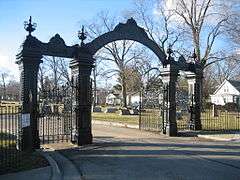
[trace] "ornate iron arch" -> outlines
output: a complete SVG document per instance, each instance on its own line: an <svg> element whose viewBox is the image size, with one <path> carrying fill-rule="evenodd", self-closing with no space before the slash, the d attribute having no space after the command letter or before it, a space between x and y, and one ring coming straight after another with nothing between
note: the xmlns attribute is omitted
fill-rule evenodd
<svg viewBox="0 0 240 180"><path fill-rule="evenodd" d="M89 43L88 42L85 46L93 56L96 52L107 44L118 40L132 40L140 43L144 45L153 51L162 63L162 65L167 64L166 59L166 54L161 50L157 44L157 43L150 39L144 29L138 26L136 22L133 18L129 18L126 23L119 23L114 29L114 30L101 35Z"/></svg>

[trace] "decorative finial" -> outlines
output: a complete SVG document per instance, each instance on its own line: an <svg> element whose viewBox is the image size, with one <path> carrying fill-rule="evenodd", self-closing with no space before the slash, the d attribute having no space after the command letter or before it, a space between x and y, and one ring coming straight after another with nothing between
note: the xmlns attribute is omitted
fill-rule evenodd
<svg viewBox="0 0 240 180"><path fill-rule="evenodd" d="M192 57L194 61L195 63L196 61L197 56L196 51L194 47L194 53L193 51Z"/></svg>
<svg viewBox="0 0 240 180"><path fill-rule="evenodd" d="M83 25L81 31L78 31L78 37L81 41L81 46L85 45L84 44L83 40L84 41L87 37L86 34L84 30L84 26Z"/></svg>
<svg viewBox="0 0 240 180"><path fill-rule="evenodd" d="M29 22L25 21L24 22L24 29L29 32L29 34L30 36L32 32L36 29L37 25L36 23L32 23L32 18L30 15Z"/></svg>
<svg viewBox="0 0 240 180"><path fill-rule="evenodd" d="M173 52L172 47L171 49L171 45L169 45L167 51L168 56L168 60L170 60L171 56L171 55Z"/></svg>
<svg viewBox="0 0 240 180"><path fill-rule="evenodd" d="M131 17L131 18L127 20L127 24L132 24L137 25L136 21Z"/></svg>

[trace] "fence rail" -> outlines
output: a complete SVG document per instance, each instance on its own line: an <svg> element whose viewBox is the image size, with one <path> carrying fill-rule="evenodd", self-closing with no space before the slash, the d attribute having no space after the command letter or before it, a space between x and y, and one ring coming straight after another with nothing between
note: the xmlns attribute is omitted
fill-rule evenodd
<svg viewBox="0 0 240 180"><path fill-rule="evenodd" d="M240 131L240 111L218 110L216 114L212 109L204 109L204 110L201 114L201 118L202 130L205 131L217 131L225 133L226 132ZM140 119L140 128L144 130L154 131L161 132L163 129L163 122L160 109L155 108L157 109L143 109L141 110ZM190 130L190 113L183 113L177 112L176 117L178 131L183 131Z"/></svg>
<svg viewBox="0 0 240 180"><path fill-rule="evenodd" d="M21 153L19 149L21 133L21 122L20 124L21 116L21 111L19 106L0 106L0 174L3 174L5 171L9 171L9 169L13 169L18 167L20 160Z"/></svg>
<svg viewBox="0 0 240 180"><path fill-rule="evenodd" d="M73 126L72 117L72 113L70 112L65 112L61 113L49 113L39 117L38 120L39 136L41 144L51 143L60 142L67 142L71 140L72 140L72 134Z"/></svg>
<svg viewBox="0 0 240 180"><path fill-rule="evenodd" d="M142 109L140 113L139 125L140 129L150 131L154 131L161 132L163 128L163 124L161 116L161 112L160 109Z"/></svg>
<svg viewBox="0 0 240 180"><path fill-rule="evenodd" d="M225 131L223 132L232 131L240 131L240 111L233 111L223 110L219 110L216 112L215 112L211 109L205 109L201 114L202 129L208 131Z"/></svg>

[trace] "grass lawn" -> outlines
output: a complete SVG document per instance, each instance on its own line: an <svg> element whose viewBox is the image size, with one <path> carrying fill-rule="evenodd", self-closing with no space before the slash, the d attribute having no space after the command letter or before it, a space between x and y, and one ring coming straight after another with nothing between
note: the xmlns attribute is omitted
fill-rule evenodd
<svg viewBox="0 0 240 180"><path fill-rule="evenodd" d="M133 124L138 124L139 122L139 116L137 115L119 115L119 113L107 113L99 112L96 112L92 113L92 119L95 120L103 121L116 122L126 123Z"/></svg>
<svg viewBox="0 0 240 180"><path fill-rule="evenodd" d="M203 130L215 131L220 130L224 130L228 131L235 130L240 130L240 114L236 113L228 113L224 112L220 113L218 117L213 117L211 111L206 111L201 114L201 116L202 126ZM114 122L119 122L133 124L138 124L139 122L139 116L137 115L119 115L119 113L99 113L93 112L95 113L92 113L93 120L107 121ZM143 123L148 123L149 125L153 124L154 127L154 125L162 123L162 119L160 115L160 110L147 110L141 114L141 119ZM187 129L188 127L189 115L187 114L177 121L178 128L181 129Z"/></svg>
<svg viewBox="0 0 240 180"><path fill-rule="evenodd" d="M240 114L236 112L221 112L217 117L213 117L211 111L206 111L201 114L202 124L203 129L206 130L240 130Z"/></svg>
<svg viewBox="0 0 240 180"><path fill-rule="evenodd" d="M20 151L16 149L16 141L12 139L13 140L10 140L3 137L8 137L8 135L3 136L1 132L0 147L0 175L10 173L38 168L42 167L47 166L49 165L47 160L40 155L39 152L33 152L29 153Z"/></svg>

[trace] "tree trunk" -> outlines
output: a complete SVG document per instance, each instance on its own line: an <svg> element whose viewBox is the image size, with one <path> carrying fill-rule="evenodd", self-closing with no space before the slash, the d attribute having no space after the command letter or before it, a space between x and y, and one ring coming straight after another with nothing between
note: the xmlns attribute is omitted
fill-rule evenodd
<svg viewBox="0 0 240 180"><path fill-rule="evenodd" d="M2 74L3 88L3 99L6 100L7 100L7 98L6 95L7 97L6 93L6 89L5 78L3 74Z"/></svg>
<svg viewBox="0 0 240 180"><path fill-rule="evenodd" d="M93 107L95 107L97 103L97 90L96 77L96 66L93 71L93 75L94 87L94 96L93 103Z"/></svg>
<svg viewBox="0 0 240 180"><path fill-rule="evenodd" d="M53 72L54 78L53 76L54 80L54 88L57 89L58 84L57 75L57 71L58 71L55 57L53 57Z"/></svg>
<svg viewBox="0 0 240 180"><path fill-rule="evenodd" d="M122 81L122 89L123 103L123 107L127 107L127 98L126 87L126 83L124 75L123 74Z"/></svg>

